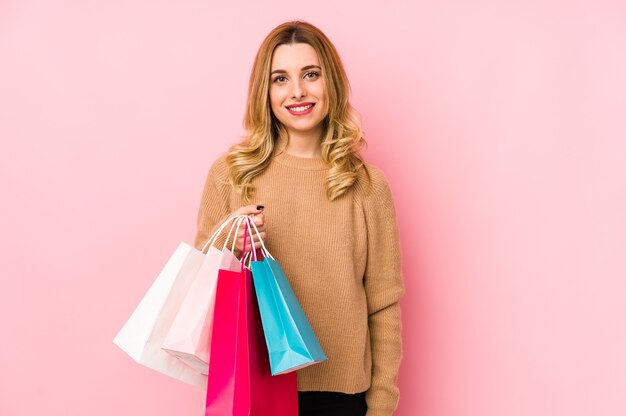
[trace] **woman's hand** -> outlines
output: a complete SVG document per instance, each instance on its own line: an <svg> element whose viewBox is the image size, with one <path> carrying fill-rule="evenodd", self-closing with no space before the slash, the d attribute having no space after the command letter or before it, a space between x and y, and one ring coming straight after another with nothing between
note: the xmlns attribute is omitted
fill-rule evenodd
<svg viewBox="0 0 626 416"><path fill-rule="evenodd" d="M246 205L248 206L243 206L231 213L229 217L232 217L240 215L248 215L256 226L259 232L259 236L257 236L256 231L253 226L248 228L248 235L246 243L246 252L251 252L251 246L250 233L253 233L254 245L255 249L261 248L259 237L265 242L266 236L266 228L264 216L262 212L264 205ZM240 251L242 251L245 231L245 222L242 222L237 233L235 247Z"/></svg>

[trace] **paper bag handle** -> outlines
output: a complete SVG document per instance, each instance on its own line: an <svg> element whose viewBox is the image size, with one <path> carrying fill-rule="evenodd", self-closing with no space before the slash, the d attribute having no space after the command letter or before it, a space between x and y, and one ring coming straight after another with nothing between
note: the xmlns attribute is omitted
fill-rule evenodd
<svg viewBox="0 0 626 416"><path fill-rule="evenodd" d="M203 253L212 245L213 245L221 233L228 223L236 219L241 222L246 215L238 215L231 217L227 218L213 234L203 246L201 250ZM233 222L230 230L223 247L224 248L229 240L234 226L236 222Z"/></svg>
<svg viewBox="0 0 626 416"><path fill-rule="evenodd" d="M257 237L261 244L261 249L264 256L269 258L274 259L274 258L269 252L265 246L265 245L261 237L257 227L255 223L251 220L249 216L247 216L247 223L252 225L257 234ZM256 250L252 250L253 252L254 260L257 261L257 257ZM252 233L250 233L251 235L251 239L252 237Z"/></svg>

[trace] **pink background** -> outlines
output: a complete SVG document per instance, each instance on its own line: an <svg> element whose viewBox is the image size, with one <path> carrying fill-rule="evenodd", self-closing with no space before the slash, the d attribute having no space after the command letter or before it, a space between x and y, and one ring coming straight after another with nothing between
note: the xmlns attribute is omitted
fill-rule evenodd
<svg viewBox="0 0 626 416"><path fill-rule="evenodd" d="M204 392L139 366L111 342L180 240L192 242L201 188L211 162L242 134L241 121L251 61L264 35L281 21L302 17L324 29L342 54L353 88L353 102L364 118L369 160L383 169L391 184L398 212L407 294L403 301L405 356L400 375L401 399L397 416L472 416L625 415L626 403L626 7L621 1L405 1L230 2L111 0L101 2L5 0L0 4L0 227L1 233L0 290L0 415L203 415Z"/></svg>

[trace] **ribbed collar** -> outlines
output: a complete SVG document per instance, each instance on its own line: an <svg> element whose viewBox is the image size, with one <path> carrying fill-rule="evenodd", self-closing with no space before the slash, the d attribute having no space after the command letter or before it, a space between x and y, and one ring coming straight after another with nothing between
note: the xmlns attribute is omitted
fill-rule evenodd
<svg viewBox="0 0 626 416"><path fill-rule="evenodd" d="M275 146L273 159L278 163L301 170L308 170L312 171L317 170L326 170L330 168L330 165L324 161L322 157L316 157L310 158L297 156L286 153L284 149L286 145L286 141L280 137Z"/></svg>
<svg viewBox="0 0 626 416"><path fill-rule="evenodd" d="M273 160L283 165L302 170L326 170L330 167L321 157L309 158L295 156L287 153L283 152L274 155Z"/></svg>

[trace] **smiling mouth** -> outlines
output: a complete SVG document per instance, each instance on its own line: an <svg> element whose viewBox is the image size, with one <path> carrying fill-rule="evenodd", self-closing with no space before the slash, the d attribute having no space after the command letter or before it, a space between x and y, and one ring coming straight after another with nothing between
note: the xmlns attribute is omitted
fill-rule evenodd
<svg viewBox="0 0 626 416"><path fill-rule="evenodd" d="M310 104L301 106L293 107L287 107L288 110L293 113L300 113L305 112L314 106L314 102Z"/></svg>

